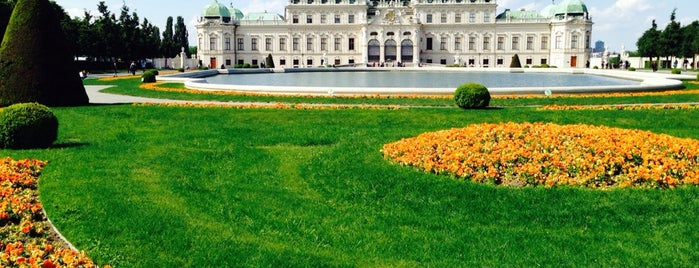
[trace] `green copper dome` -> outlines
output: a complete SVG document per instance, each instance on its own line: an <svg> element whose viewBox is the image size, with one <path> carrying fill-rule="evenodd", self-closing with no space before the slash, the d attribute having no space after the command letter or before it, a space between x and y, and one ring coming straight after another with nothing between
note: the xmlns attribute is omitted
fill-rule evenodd
<svg viewBox="0 0 699 268"><path fill-rule="evenodd" d="M225 5L218 3L218 1L217 0L213 0L210 4L206 6L204 10L202 12L201 16L205 18L219 18L217 17L226 18L230 18L231 14L229 10Z"/></svg>
<svg viewBox="0 0 699 268"><path fill-rule="evenodd" d="M588 9L586 5L580 0L565 0L556 6L553 11L554 15L582 15L588 13Z"/></svg>
<svg viewBox="0 0 699 268"><path fill-rule="evenodd" d="M243 19L244 17L244 15L242 11L238 9L233 7L229 7L229 12L233 20L238 20L238 21Z"/></svg>

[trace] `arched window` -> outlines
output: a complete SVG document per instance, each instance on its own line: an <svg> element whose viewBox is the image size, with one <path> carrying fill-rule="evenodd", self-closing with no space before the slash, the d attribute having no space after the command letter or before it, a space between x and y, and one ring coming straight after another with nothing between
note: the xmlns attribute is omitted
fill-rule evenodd
<svg viewBox="0 0 699 268"><path fill-rule="evenodd" d="M401 42L401 61L404 62L411 62L413 59L413 43L410 39L406 39Z"/></svg>
<svg viewBox="0 0 699 268"><path fill-rule="evenodd" d="M396 61L397 59L397 44L395 40L391 39L390 39L385 42L385 61Z"/></svg>
<svg viewBox="0 0 699 268"><path fill-rule="evenodd" d="M379 41L375 39L371 39L368 43L368 60L371 61L376 62L380 61L380 43Z"/></svg>

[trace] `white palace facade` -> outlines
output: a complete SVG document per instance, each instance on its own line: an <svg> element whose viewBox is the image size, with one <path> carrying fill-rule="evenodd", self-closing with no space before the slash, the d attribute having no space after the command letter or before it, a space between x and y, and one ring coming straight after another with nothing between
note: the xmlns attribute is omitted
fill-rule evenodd
<svg viewBox="0 0 699 268"><path fill-rule="evenodd" d="M204 9L197 24L198 58L204 66L229 68L239 64L261 65L271 53L276 68L308 67L324 65L394 65L416 66L422 64L455 64L471 67L509 67L513 56L517 54L522 65L551 65L561 67L584 68L588 64L591 52L591 40L592 22L585 4L578 0L564 0L553 4L540 11L507 9L497 15L497 0L289 0L283 15L264 12L243 14L239 9L213 1Z"/></svg>

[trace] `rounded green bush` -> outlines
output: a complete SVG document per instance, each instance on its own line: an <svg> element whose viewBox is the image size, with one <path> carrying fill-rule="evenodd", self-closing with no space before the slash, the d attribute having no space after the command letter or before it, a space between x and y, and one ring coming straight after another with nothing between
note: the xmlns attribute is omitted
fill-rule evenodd
<svg viewBox="0 0 699 268"><path fill-rule="evenodd" d="M145 71L142 76L142 82L145 83L152 83L156 82L156 74L154 71L151 70Z"/></svg>
<svg viewBox="0 0 699 268"><path fill-rule="evenodd" d="M675 69L677 68L671 70L672 75L673 74L681 74L681 69Z"/></svg>
<svg viewBox="0 0 699 268"><path fill-rule="evenodd" d="M636 68L632 67L630 67L629 66L628 71L636 71Z"/></svg>
<svg viewBox="0 0 699 268"><path fill-rule="evenodd" d="M457 88L454 94L455 101L457 105L461 108L466 109L477 109L484 108L488 107L491 97L487 88L481 84L471 83L461 85Z"/></svg>
<svg viewBox="0 0 699 268"><path fill-rule="evenodd" d="M56 141L58 134L58 120L48 107L37 103L22 103L9 106L0 111L0 148L11 149L27 149L46 148L52 145Z"/></svg>

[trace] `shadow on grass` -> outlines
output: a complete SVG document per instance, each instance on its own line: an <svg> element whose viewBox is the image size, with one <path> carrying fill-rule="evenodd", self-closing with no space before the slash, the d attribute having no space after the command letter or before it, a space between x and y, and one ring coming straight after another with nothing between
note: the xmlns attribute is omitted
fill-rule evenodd
<svg viewBox="0 0 699 268"><path fill-rule="evenodd" d="M81 142L73 142L67 141L69 142L64 142L55 144L50 148L54 149L58 149L75 148L82 147L90 145L89 143Z"/></svg>

